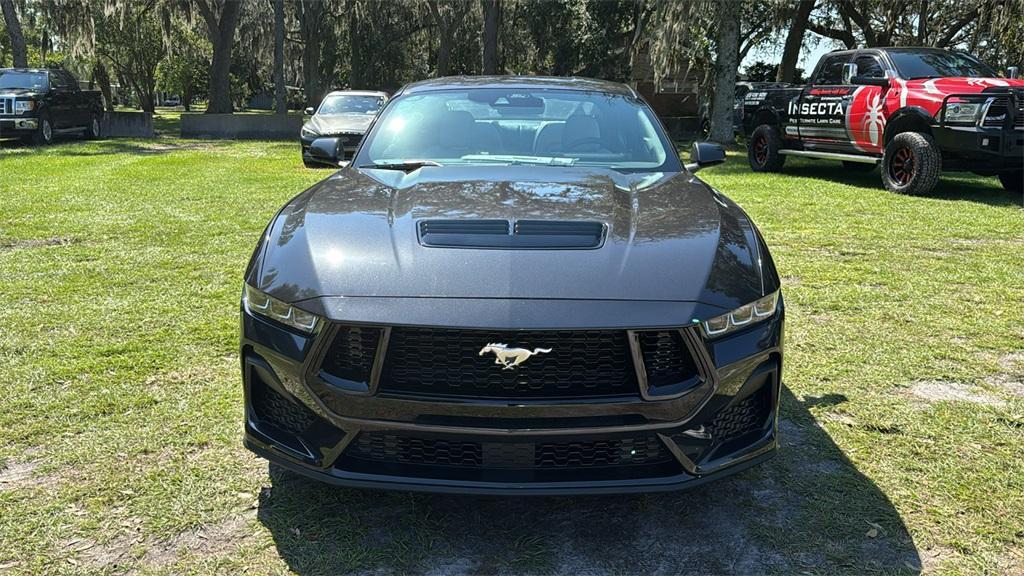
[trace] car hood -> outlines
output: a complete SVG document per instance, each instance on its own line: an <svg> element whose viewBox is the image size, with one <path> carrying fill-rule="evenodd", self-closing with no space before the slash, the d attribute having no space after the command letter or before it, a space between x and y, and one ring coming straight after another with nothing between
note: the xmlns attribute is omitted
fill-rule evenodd
<svg viewBox="0 0 1024 576"><path fill-rule="evenodd" d="M624 174L609 170L525 166L425 167L408 174L398 171L346 168L292 200L272 222L247 274L247 282L287 303L325 296L690 301L731 309L777 288L777 279L762 277L763 245L751 222L737 206L688 173ZM432 219L492 219L602 222L607 228L604 244L594 249L494 249L425 247L419 242L418 222Z"/></svg>
<svg viewBox="0 0 1024 576"><path fill-rule="evenodd" d="M15 88L0 88L0 97L38 97L42 94L33 89Z"/></svg>
<svg viewBox="0 0 1024 576"><path fill-rule="evenodd" d="M337 115L314 115L306 124L306 128L322 135L328 135L340 133L364 133L372 121L375 116L367 114L339 114Z"/></svg>

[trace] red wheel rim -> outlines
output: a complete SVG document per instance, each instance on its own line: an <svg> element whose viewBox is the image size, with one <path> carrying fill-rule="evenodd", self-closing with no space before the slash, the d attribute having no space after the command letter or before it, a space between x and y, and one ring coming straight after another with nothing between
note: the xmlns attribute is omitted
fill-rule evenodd
<svg viewBox="0 0 1024 576"><path fill-rule="evenodd" d="M901 185L906 185L911 181L916 171L916 167L913 154L910 149L906 147L902 147L894 153L889 166L889 176L896 182Z"/></svg>
<svg viewBox="0 0 1024 576"><path fill-rule="evenodd" d="M754 142L754 157L756 162L761 165L765 164L768 154L768 148L767 139L763 136L758 136Z"/></svg>

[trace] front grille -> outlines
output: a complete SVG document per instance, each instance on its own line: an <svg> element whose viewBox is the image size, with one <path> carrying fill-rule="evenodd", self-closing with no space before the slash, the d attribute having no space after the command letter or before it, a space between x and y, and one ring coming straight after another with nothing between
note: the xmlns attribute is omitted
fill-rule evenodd
<svg viewBox="0 0 1024 576"><path fill-rule="evenodd" d="M9 115L14 113L14 98L0 98L0 114Z"/></svg>
<svg viewBox="0 0 1024 576"><path fill-rule="evenodd" d="M291 434L300 435L316 420L316 416L310 409L289 400L257 378L254 378L251 384L252 404L256 417L262 422L273 426Z"/></svg>
<svg viewBox="0 0 1024 576"><path fill-rule="evenodd" d="M638 394L638 385L626 331L510 331L409 328L392 328L379 387L381 392L406 395L427 396L518 399L539 398L579 398L616 396ZM480 353L487 344L504 344L511 348L522 348L536 353L514 368L507 368L496 364L496 356L493 352Z"/></svg>
<svg viewBox="0 0 1024 576"><path fill-rule="evenodd" d="M656 436L643 436L560 442L480 442L454 439L426 438L383 432L362 432L345 453L346 457L382 463L444 467L555 470L587 468L606 468L636 465L648 465L674 461L672 455Z"/></svg>
<svg viewBox="0 0 1024 576"><path fill-rule="evenodd" d="M984 127L993 128L1003 127L1005 125L1010 101L1006 98L997 98L990 105L982 122Z"/></svg>
<svg viewBox="0 0 1024 576"><path fill-rule="evenodd" d="M322 366L323 371L332 376L341 379L359 383L368 383L371 377L372 369L382 331L380 328L374 328L342 325L339 329L332 342L325 356Z"/></svg>
<svg viewBox="0 0 1024 576"><path fill-rule="evenodd" d="M677 329L667 331L646 331L637 333L639 340L649 385L655 387L674 384L685 380L697 374L698 370L694 360L683 340L682 334Z"/></svg>
<svg viewBox="0 0 1024 576"><path fill-rule="evenodd" d="M706 427L714 442L723 443L733 440L751 432L759 431L768 419L771 406L770 398L771 386L766 385L751 395L730 407L720 411Z"/></svg>

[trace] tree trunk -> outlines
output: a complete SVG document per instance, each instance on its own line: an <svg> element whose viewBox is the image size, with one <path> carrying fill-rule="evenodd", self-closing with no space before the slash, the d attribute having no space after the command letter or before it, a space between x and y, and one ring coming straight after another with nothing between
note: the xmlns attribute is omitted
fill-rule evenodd
<svg viewBox="0 0 1024 576"><path fill-rule="evenodd" d="M285 31L285 11L284 0L273 0L274 6L274 63L275 109L277 114L287 114L287 97L284 76L284 53Z"/></svg>
<svg viewBox="0 0 1024 576"><path fill-rule="evenodd" d="M365 86L365 66L363 60L363 46L360 35L359 6L355 0L349 0L346 7L347 17L347 30L348 34L350 70L349 77L349 87L353 89L358 89Z"/></svg>
<svg viewBox="0 0 1024 576"><path fill-rule="evenodd" d="M18 19L13 0L0 0L0 7L2 10L13 54L13 66L24 68L28 66L27 61L27 50L20 23Z"/></svg>
<svg viewBox="0 0 1024 576"><path fill-rule="evenodd" d="M303 43L302 55L304 87L308 106L317 107L322 96L319 85L320 49L321 36L320 31L324 5L320 2L302 2L299 8L300 30Z"/></svg>
<svg viewBox="0 0 1024 576"><path fill-rule="evenodd" d="M114 112L114 106L112 94L112 88L108 71L102 62L97 62L94 67L93 72L93 76L100 89L103 98L106 112Z"/></svg>
<svg viewBox="0 0 1024 576"><path fill-rule="evenodd" d="M816 0L800 0L795 14L792 19L785 43L783 55L777 73L776 82L793 82L796 68L810 15L813 10Z"/></svg>
<svg viewBox="0 0 1024 576"><path fill-rule="evenodd" d="M501 0L482 0L483 4L484 19L483 38L483 74L492 75L499 73L499 65L498 42L501 7Z"/></svg>
<svg viewBox="0 0 1024 576"><path fill-rule="evenodd" d="M207 25L208 33L213 49L213 56L210 68L208 114L233 113L233 107L230 90L230 69L233 40L240 14L242 0L225 0L218 16L216 0L197 0L197 5Z"/></svg>
<svg viewBox="0 0 1024 576"><path fill-rule="evenodd" d="M449 26L440 31L439 36L439 45L436 64L437 74L438 77L448 76L449 72L452 47L454 43L453 32Z"/></svg>
<svg viewBox="0 0 1024 576"><path fill-rule="evenodd" d="M730 144L734 142L733 121L733 108L735 96L735 85L737 77L740 4L732 0L718 0L718 27L716 37L717 52L715 66L715 91L712 106L711 133L709 139L722 144Z"/></svg>

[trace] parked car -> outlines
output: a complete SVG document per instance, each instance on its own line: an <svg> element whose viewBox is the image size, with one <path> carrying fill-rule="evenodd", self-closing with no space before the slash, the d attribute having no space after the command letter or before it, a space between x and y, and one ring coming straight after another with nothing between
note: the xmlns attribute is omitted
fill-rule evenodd
<svg viewBox="0 0 1024 576"><path fill-rule="evenodd" d="M169 96L164 102L164 105L170 107L176 107L181 105L181 98L176 95Z"/></svg>
<svg viewBox="0 0 1024 576"><path fill-rule="evenodd" d="M987 176L998 176L1006 190L1021 191L1024 168L1024 81L1020 80L1016 68L1011 68L1007 78L1000 78L990 66L969 55L931 48L912 47L836 51L822 56L807 86L764 90L744 101L743 126L749 138L748 159L754 171L781 171L787 155L838 160L849 170L870 170L881 163L881 178L886 189L898 193L925 194L934 188L942 171L968 171Z"/></svg>
<svg viewBox="0 0 1024 576"><path fill-rule="evenodd" d="M77 81L70 73L59 69L0 68L0 137L19 137L36 144L50 144L56 134L79 133L89 138L98 138L100 134L100 121L103 113L102 98L99 92L81 90Z"/></svg>
<svg viewBox="0 0 1024 576"><path fill-rule="evenodd" d="M651 108L627 85L577 78L469 77L435 79L408 85L387 103L348 165L285 204L261 235L245 275L240 344L245 403L245 446L299 474L340 485L428 491L522 494L630 492L684 488L727 475L771 457L777 446L777 412L782 373L784 312L779 278L763 238L741 207L691 174L726 159L721 146L695 143L692 163L684 165ZM337 137L315 139L310 154L329 163L341 161Z"/></svg>
<svg viewBox="0 0 1024 576"><path fill-rule="evenodd" d="M335 91L328 94L321 103L318 109L308 108L304 112L311 117L301 129L300 138L303 161L307 167L326 167L323 163L309 155L309 146L315 139L326 136L338 137L346 159L351 157L377 112L382 107L388 96L387 92L363 91Z"/></svg>
<svg viewBox="0 0 1024 576"><path fill-rule="evenodd" d="M735 92L733 114L734 133L740 136L743 132L742 126L743 104L744 100L748 93L755 93L772 88L780 88L792 86L792 84L780 82L738 82L735 86ZM705 101L700 105L698 114L701 140L705 140L710 136L711 126L711 101Z"/></svg>

